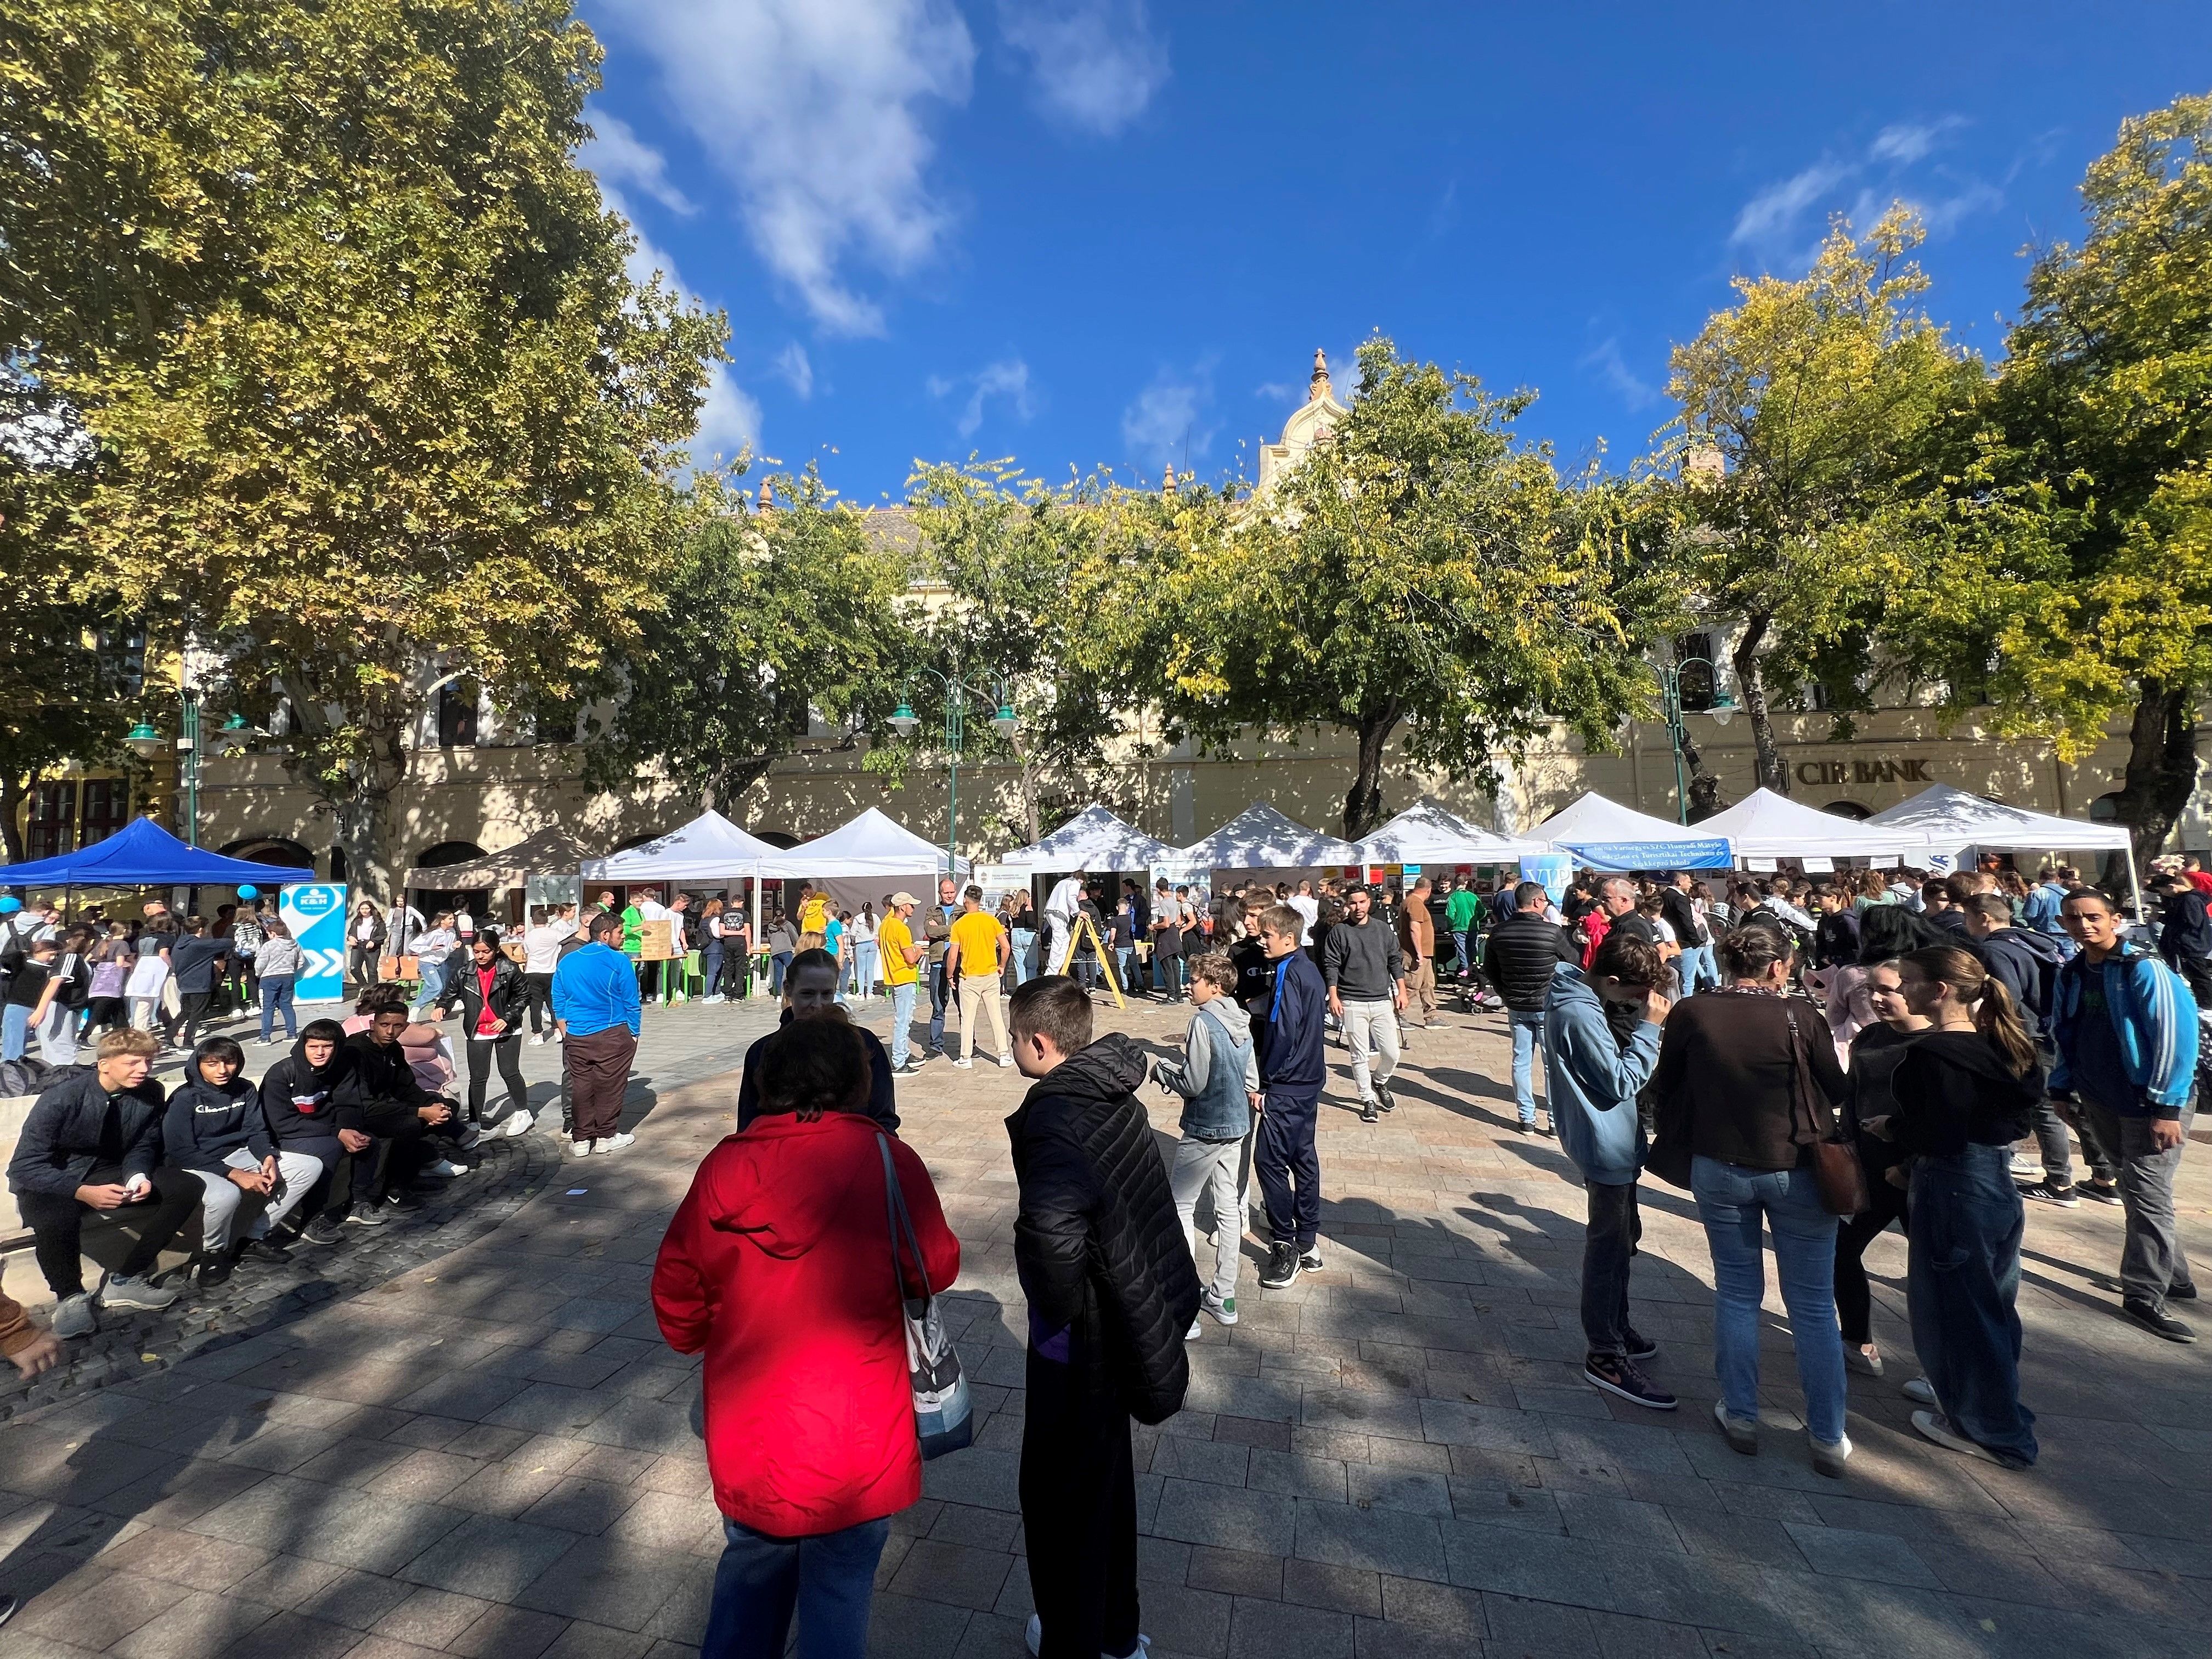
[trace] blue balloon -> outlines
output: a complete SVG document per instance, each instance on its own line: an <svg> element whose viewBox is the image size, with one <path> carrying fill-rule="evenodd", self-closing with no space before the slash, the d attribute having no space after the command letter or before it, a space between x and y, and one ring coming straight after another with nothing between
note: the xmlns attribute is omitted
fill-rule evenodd
<svg viewBox="0 0 2212 1659"><path fill-rule="evenodd" d="M242 900L251 900L258 897L259 893L258 887L251 884L242 884L236 890L239 897Z"/></svg>
<svg viewBox="0 0 2212 1659"><path fill-rule="evenodd" d="M0 915L13 915L21 910L21 900L11 896L0 896Z"/></svg>

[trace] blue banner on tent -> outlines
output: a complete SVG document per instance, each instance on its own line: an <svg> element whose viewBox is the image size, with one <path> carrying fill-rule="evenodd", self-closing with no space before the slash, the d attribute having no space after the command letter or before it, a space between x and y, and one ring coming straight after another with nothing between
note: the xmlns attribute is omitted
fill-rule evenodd
<svg viewBox="0 0 2212 1659"><path fill-rule="evenodd" d="M1733 864L1732 844L1724 837L1658 842L1563 842L1556 843L1587 867L1613 871L1660 871L1677 869L1728 868Z"/></svg>

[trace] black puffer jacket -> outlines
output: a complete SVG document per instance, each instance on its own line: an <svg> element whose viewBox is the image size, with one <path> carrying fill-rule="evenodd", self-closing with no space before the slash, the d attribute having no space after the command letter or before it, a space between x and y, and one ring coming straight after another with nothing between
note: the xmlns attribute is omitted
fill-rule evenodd
<svg viewBox="0 0 2212 1659"><path fill-rule="evenodd" d="M1146 1057L1127 1036L1111 1033L1076 1053L1034 1085L1020 1108L1006 1120L1020 1198L1015 1231L1016 1266L1030 1310L1033 1338L1068 1337L1068 1358L1101 1392L1114 1395L1138 1421L1157 1425L1181 1409L1189 1379L1183 1334L1199 1309L1200 1286L1147 1115L1133 1092L1146 1076Z"/></svg>
<svg viewBox="0 0 2212 1659"><path fill-rule="evenodd" d="M1540 914L1516 912L1492 930L1485 950L1484 970L1510 1011L1537 1013L1544 1011L1554 968L1561 962L1580 961L1566 929L1547 921Z"/></svg>

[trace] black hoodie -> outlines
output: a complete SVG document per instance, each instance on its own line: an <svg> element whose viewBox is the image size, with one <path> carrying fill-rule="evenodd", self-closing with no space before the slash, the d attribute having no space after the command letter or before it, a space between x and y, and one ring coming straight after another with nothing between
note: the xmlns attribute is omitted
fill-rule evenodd
<svg viewBox="0 0 2212 1659"><path fill-rule="evenodd" d="M306 1038L296 1040L290 1055L270 1067L262 1079L258 1091L265 1119L277 1143L334 1139L338 1127L335 1115L335 1097L339 1086L350 1073L353 1059L343 1043L337 1045L331 1060L319 1069L310 1066L305 1055Z"/></svg>
<svg viewBox="0 0 2212 1659"><path fill-rule="evenodd" d="M1917 1038L1893 1074L1892 1091L1898 1104L1893 1129L1897 1146L1908 1154L1948 1157L1959 1155L1969 1145L2008 1146L2028 1133L2032 1109L2042 1097L2044 1075L2040 1066L2032 1066L2024 1076L2014 1074L1995 1042L1976 1031L1931 1030Z"/></svg>
<svg viewBox="0 0 2212 1659"><path fill-rule="evenodd" d="M161 1139L167 1160L188 1170L221 1175L228 1170L227 1157L234 1151L248 1150L257 1160L273 1156L276 1149L257 1090L240 1075L219 1087L204 1078L198 1055L188 1061L186 1080L167 1098Z"/></svg>
<svg viewBox="0 0 2212 1659"><path fill-rule="evenodd" d="M1018 1273L1029 1304L1031 1345L1042 1356L1076 1366L1086 1385L1110 1397L1141 1423L1158 1424L1180 1409L1189 1382L1183 1334L1199 1309L1200 1286L1148 1116L1133 1093L1148 1073L1146 1056L1127 1036L1111 1033L1085 1047L1035 1084L1019 1109L1006 1120L1019 1193L1014 1248Z"/></svg>
<svg viewBox="0 0 2212 1659"><path fill-rule="evenodd" d="M1989 971L2001 980L2021 1007L2031 1034L2040 1034L2049 1017L2058 970L2066 957L2063 945L2059 939L2012 926L1996 930L1978 943L1978 953Z"/></svg>

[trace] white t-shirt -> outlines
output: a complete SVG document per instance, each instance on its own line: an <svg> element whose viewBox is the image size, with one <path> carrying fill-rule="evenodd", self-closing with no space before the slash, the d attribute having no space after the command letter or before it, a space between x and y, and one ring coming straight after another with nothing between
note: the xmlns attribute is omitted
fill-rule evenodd
<svg viewBox="0 0 2212 1659"><path fill-rule="evenodd" d="M1662 943L1670 945L1678 945L1679 942L1675 930L1671 923L1662 916L1646 918L1654 929Z"/></svg>
<svg viewBox="0 0 2212 1659"><path fill-rule="evenodd" d="M535 974L550 974L556 970L560 945L576 933L574 924L563 921L529 927L525 932L523 940L526 954L525 971Z"/></svg>
<svg viewBox="0 0 2212 1659"><path fill-rule="evenodd" d="M158 952L145 952L137 956L126 981L124 994L129 998L154 998L161 995L169 976L169 965Z"/></svg>
<svg viewBox="0 0 2212 1659"><path fill-rule="evenodd" d="M1318 919L1318 902L1314 896L1304 895L1295 895L1285 902L1301 916L1300 946L1311 945L1311 930Z"/></svg>

